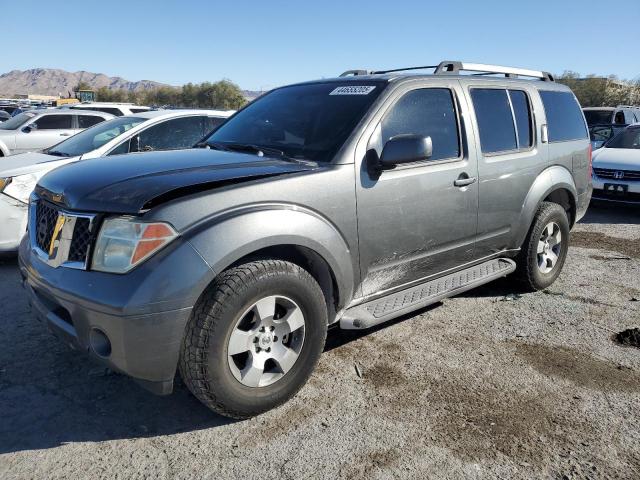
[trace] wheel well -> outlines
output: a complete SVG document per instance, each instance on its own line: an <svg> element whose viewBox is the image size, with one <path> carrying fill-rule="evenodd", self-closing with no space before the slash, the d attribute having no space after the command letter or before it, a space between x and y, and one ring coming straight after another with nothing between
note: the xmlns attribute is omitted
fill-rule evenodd
<svg viewBox="0 0 640 480"><path fill-rule="evenodd" d="M233 263L230 267L236 266L251 261L261 259L275 259L287 261L294 263L308 271L318 283L322 290L326 301L329 323L330 325L335 318L338 310L339 300L339 293L334 273L324 258L312 249L297 245L278 245L261 249L245 256Z"/></svg>
<svg viewBox="0 0 640 480"><path fill-rule="evenodd" d="M575 221L576 215L576 204L572 194L568 190L564 189L558 189L550 193L543 201L548 202L556 203L563 207L567 213L569 221L570 227L573 227Z"/></svg>

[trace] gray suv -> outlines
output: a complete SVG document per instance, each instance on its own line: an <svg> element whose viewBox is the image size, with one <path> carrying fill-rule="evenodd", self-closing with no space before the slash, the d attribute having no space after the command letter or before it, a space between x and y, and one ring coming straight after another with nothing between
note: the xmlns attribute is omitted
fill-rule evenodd
<svg viewBox="0 0 640 480"><path fill-rule="evenodd" d="M192 150L150 153L133 161L127 154L107 161L89 160L58 168L41 179L31 197L28 233L20 246L20 267L35 313L61 339L159 394L171 393L177 370L192 393L212 410L238 419L256 415L287 401L306 382L320 357L330 324L345 329L365 329L512 273L526 290L546 289L560 274L568 250L570 229L584 214L591 196L590 145L585 119L574 95L546 72L444 61L431 74L349 71L344 76L282 87L263 95L230 118Z"/></svg>

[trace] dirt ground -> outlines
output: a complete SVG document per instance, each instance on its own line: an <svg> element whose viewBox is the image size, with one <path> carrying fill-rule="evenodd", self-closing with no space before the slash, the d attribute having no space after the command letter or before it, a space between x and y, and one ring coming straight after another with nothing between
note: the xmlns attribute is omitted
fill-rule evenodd
<svg viewBox="0 0 640 480"><path fill-rule="evenodd" d="M125 377L111 373L63 346L31 318L14 259L0 261L0 478L120 478L296 479L316 478L640 478L640 349L614 343L614 334L640 324L640 209L594 208L574 231L568 260L558 281L546 291L519 296L507 278L361 335L332 331L323 357L309 384L287 405L248 421L230 421L206 411L180 384L172 396L160 398L147 393Z"/></svg>

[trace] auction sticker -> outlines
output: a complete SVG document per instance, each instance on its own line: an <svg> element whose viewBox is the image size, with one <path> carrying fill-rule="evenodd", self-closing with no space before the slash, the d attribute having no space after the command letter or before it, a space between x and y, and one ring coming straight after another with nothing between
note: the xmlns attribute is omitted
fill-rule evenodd
<svg viewBox="0 0 640 480"><path fill-rule="evenodd" d="M377 87L373 86L342 86L336 88L332 91L331 91L329 95L367 95Z"/></svg>

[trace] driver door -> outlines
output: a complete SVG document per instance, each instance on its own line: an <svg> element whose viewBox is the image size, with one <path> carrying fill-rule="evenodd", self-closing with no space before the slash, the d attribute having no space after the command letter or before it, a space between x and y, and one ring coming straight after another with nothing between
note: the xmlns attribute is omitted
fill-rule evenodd
<svg viewBox="0 0 640 480"><path fill-rule="evenodd" d="M459 83L455 80L443 80L419 86L406 87L391 97L382 108L383 113L368 138L366 133L358 146L357 155L361 160L357 190L357 209L362 293L365 297L409 287L437 274L472 260L477 227L478 198L477 159L469 154L463 139L464 126L461 121L467 110ZM429 159L402 165L374 174L369 167L370 155L379 156L389 138L404 134L411 134L431 137L434 152ZM454 181L467 178L470 182L463 186L455 186Z"/></svg>
<svg viewBox="0 0 640 480"><path fill-rule="evenodd" d="M18 132L16 136L16 153L20 153L41 150L57 144L74 134L73 125L73 115L42 115L29 123Z"/></svg>

